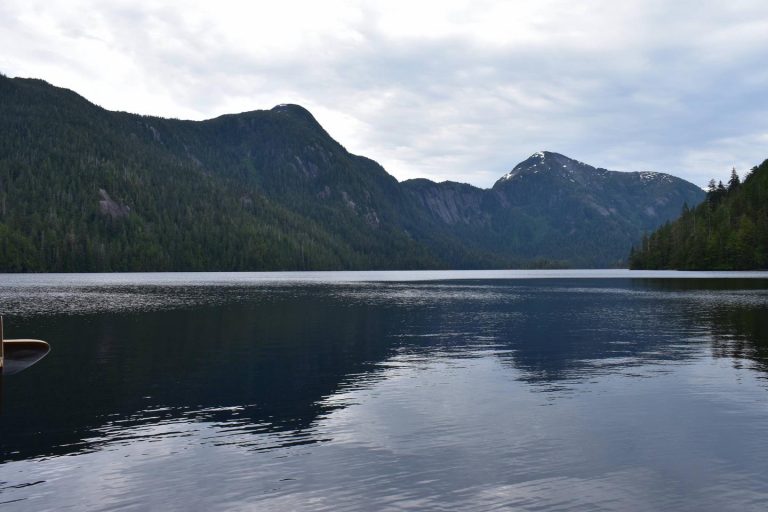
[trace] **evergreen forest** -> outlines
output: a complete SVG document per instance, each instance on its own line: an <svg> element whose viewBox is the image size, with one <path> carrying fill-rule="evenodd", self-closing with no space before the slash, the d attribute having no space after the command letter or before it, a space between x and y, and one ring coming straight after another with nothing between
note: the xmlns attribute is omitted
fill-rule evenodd
<svg viewBox="0 0 768 512"><path fill-rule="evenodd" d="M373 160L352 154L330 136L307 110L297 105L279 105L271 109L225 115L204 121L187 121L107 111L73 92L36 79L0 77L0 272L197 271L589 267L624 266L629 249L647 232L678 214L683 203L694 205L703 199L703 191L689 182L661 173L628 173L598 169L554 153L540 152L527 159L488 190L465 184L419 180L399 182Z"/></svg>
<svg viewBox="0 0 768 512"><path fill-rule="evenodd" d="M667 222L652 234L644 236L639 245L632 250L629 259L631 269L729 270L768 269L768 159L760 165L751 169L742 180L734 168L727 184L710 180L705 201L693 208L685 206L679 219L673 222Z"/></svg>

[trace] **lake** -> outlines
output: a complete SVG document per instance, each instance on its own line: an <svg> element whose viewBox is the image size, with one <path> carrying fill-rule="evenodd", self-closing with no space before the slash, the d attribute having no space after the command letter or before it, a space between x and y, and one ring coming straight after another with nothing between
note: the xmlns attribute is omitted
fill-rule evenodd
<svg viewBox="0 0 768 512"><path fill-rule="evenodd" d="M519 271L0 275L0 306L7 338L36 337L51 342L49 356L21 373L3 378L0 420L0 507L3 511L118 510L346 510L727 511L768 511L768 273L629 272L620 271Z"/></svg>

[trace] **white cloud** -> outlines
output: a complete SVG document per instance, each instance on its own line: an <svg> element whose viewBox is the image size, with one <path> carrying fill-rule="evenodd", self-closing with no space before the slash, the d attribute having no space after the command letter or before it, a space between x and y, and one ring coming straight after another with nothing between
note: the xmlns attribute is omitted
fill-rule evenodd
<svg viewBox="0 0 768 512"><path fill-rule="evenodd" d="M350 150L376 159L399 179L419 176L488 185L529 154L540 149L559 151L595 165L618 169L667 171L699 182L713 174L726 175L731 165L756 164L768 155L759 137L768 131L768 53L768 3L736 0L727 3L669 2L658 0L569 2L565 0L517 1L356 1L352 0L188 3L138 0L127 2L6 0L0 7L0 71L10 75L38 77L72 89L105 108L174 117L198 119L290 102L306 105L331 134Z"/></svg>

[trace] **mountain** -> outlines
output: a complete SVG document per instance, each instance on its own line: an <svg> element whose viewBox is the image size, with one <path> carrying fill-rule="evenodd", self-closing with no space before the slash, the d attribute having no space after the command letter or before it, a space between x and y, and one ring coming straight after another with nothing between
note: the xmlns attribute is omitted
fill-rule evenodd
<svg viewBox="0 0 768 512"><path fill-rule="evenodd" d="M539 265L605 266L618 264L641 235L677 215L685 202L693 206L704 194L690 183L664 174L615 172L596 169L554 153L538 153L520 164L488 190L457 183L414 180L399 183L374 161L348 152L325 131L308 111L297 105L279 105L270 110L228 115L205 121L186 121L106 111L71 91L34 79L11 79L0 75L0 271L77 271L488 268Z"/></svg>
<svg viewBox="0 0 768 512"><path fill-rule="evenodd" d="M768 159L759 166L754 167L742 182L734 169L727 187L712 180L705 201L695 208L686 210L681 217L674 222L665 224L649 236L644 237L638 246L630 254L630 266L634 269L740 270L768 268Z"/></svg>
<svg viewBox="0 0 768 512"><path fill-rule="evenodd" d="M373 161L348 154L302 107L290 106L221 117L203 122L182 121L105 111L68 90L53 87L39 80L1 78L0 83L0 269L11 271L324 269L441 267L441 262L402 229L400 216L408 208L398 204L399 184Z"/></svg>
<svg viewBox="0 0 768 512"><path fill-rule="evenodd" d="M403 186L431 216L460 234L463 240L470 241L474 247L497 254L513 254L522 261L537 261L576 266L617 266L625 259L628 248L646 232L679 215L684 204L696 205L704 198L703 191L691 183L667 174L652 172L619 172L596 168L556 153L543 151L535 153L497 181L489 191L449 182L437 184L422 180L405 181Z"/></svg>

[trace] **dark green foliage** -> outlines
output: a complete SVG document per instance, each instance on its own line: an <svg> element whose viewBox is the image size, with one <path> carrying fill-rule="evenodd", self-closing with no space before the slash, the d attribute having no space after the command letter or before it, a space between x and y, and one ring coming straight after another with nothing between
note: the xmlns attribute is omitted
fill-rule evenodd
<svg viewBox="0 0 768 512"><path fill-rule="evenodd" d="M634 269L676 269L731 270L762 269L768 268L768 159L755 169L741 182L734 169L727 188L721 183L710 182L706 201L694 209L685 208L680 218L673 223L668 223L642 240L640 246L634 249L630 256L630 266Z"/></svg>
<svg viewBox="0 0 768 512"><path fill-rule="evenodd" d="M388 221L400 215L394 204L377 204L375 198L398 184L372 161L350 155L329 137L303 108L293 106L223 117L200 123L155 118L105 111L68 90L53 87L41 80L0 78L0 271L97 271L415 268L444 265L424 247ZM314 161L333 161L322 167Z"/></svg>
<svg viewBox="0 0 768 512"><path fill-rule="evenodd" d="M143 271L476 268L618 265L643 230L654 229L686 200L695 205L701 198L683 180L640 182L638 173L583 172L578 184L560 178L541 181L536 177L483 190L467 185L414 180L400 184L374 161L350 154L327 134L308 111L296 105L281 105L267 111L245 112L200 122L173 120L107 111L68 91L34 79L10 79L0 75L0 271ZM653 214L639 213L656 204Z"/></svg>

